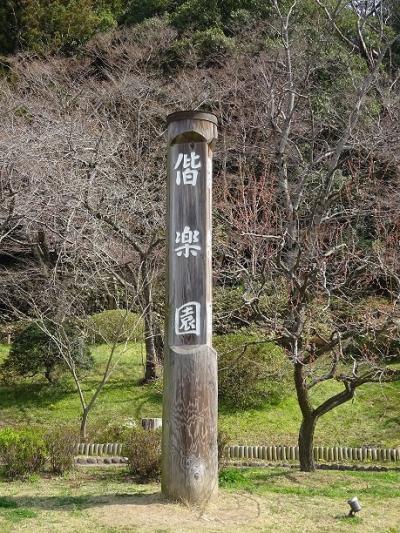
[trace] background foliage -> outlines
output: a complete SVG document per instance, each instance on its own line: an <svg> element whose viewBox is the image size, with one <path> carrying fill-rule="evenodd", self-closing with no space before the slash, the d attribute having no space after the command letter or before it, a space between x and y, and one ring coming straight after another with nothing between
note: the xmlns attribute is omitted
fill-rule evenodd
<svg viewBox="0 0 400 533"><path fill-rule="evenodd" d="M219 396L223 404L238 409L259 408L266 404L276 404L287 394L287 387L291 374L291 368L283 351L277 346L272 343L267 343L261 338L254 334L240 331L240 332L214 337L213 345L218 354L219 384Z"/></svg>
<svg viewBox="0 0 400 533"><path fill-rule="evenodd" d="M89 370L93 365L94 361L86 342L85 335L77 323L71 322L63 329L64 338L57 339L56 327L50 321L45 324L45 332L38 322L32 322L16 335L7 358L1 368L7 374L14 374L18 376L33 376L40 373L44 374L50 383L56 380L58 372L65 368L65 362L62 357L60 347L57 340L61 343L68 343L68 348L70 355L78 370ZM48 332L55 334L55 339L49 336Z"/></svg>
<svg viewBox="0 0 400 533"><path fill-rule="evenodd" d="M159 389L138 389L140 366L147 353L155 354L156 365L161 373L165 278L165 115L176 109L200 109L218 114L220 137L215 150L213 270L214 274L216 333L230 335L216 338L221 370L221 397L226 424L246 430L259 415L258 407L279 412L269 427L269 436L292 436L299 421L293 389L287 398L275 386L274 376L286 383L282 353L292 365L300 355L307 356L306 378L329 375L331 352L320 352L333 340L354 331L353 339L340 345L341 366L333 381L313 383L311 399L317 403L338 392L340 379L361 361L379 377L379 363L389 364L393 373L399 351L398 318L393 315L389 330L378 331L392 313L399 276L399 124L398 43L376 64L379 52L398 27L397 3L384 2L384 19L369 15L360 38L357 25L359 10L371 8L372 2L341 3L332 22L316 0L296 2L285 38L285 21L291 2L204 2L200 0L168 2L102 2L83 0L10 0L0 6L0 47L8 56L1 62L0 93L0 149L2 154L0 198L0 320L7 330L16 318L77 317L92 328L93 342L127 340L138 316L129 314L124 334L117 333L123 306L139 310L145 318L136 338L146 344L134 348L135 363L125 361L128 380L116 363L115 380L105 383L104 394L111 403L110 412L124 412L123 394L134 394L138 415L159 408ZM26 387L5 388L2 399L11 418L30 415L42 423L46 417L35 404L32 414L20 406L30 398L41 399L55 420L65 406L67 419L76 417L76 405L62 387L72 390L66 376L57 391L46 391L40 379L29 375L48 370L49 349L32 335L16 368L27 375ZM298 244L289 243L285 193L299 199L291 229L298 237L303 252L292 272L284 269ZM96 347L97 365L83 381L85 394L94 390L106 365L106 346ZM336 150L345 131L349 130L332 171L328 208L318 214L322 192ZM359 101L360 87L371 74L374 83ZM398 417L390 414L387 421L391 436ZM285 429L278 424L283 412L291 413ZM288 140L284 153L280 147L289 121ZM21 408L15 415L6 394ZM303 322L300 335L294 330L299 316ZM256 344L248 336L248 329L257 331ZM355 414L365 425L366 415L355 409ZM249 345L238 360L238 345ZM323 4L331 9L338 3L328 0ZM291 95L296 105L287 111ZM287 173L287 192L282 176ZM95 423L102 424L97 410ZM379 431L370 433L375 442ZM350 120L358 110L358 121Z"/></svg>
<svg viewBox="0 0 400 533"><path fill-rule="evenodd" d="M12 479L26 477L41 470L45 463L46 457L46 446L42 436L37 431L26 428L22 429L2 428L0 431L0 456L3 462L6 476Z"/></svg>

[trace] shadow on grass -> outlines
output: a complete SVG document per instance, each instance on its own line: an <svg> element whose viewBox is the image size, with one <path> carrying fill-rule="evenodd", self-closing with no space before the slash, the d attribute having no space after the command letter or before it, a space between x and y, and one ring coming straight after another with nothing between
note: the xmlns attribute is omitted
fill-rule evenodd
<svg viewBox="0 0 400 533"><path fill-rule="evenodd" d="M148 404L152 404L154 406L161 407L162 396L156 393L148 393L140 396L135 399L135 405L134 414L137 419L142 418L146 412L145 408Z"/></svg>
<svg viewBox="0 0 400 533"><path fill-rule="evenodd" d="M242 413L255 411L259 412L263 412L267 414L269 410L277 407L281 402L281 401L272 402L268 401L261 402L250 406L243 406L243 407L225 403L224 401L219 400L218 408L219 414L228 416L231 415L236 415Z"/></svg>
<svg viewBox="0 0 400 533"><path fill-rule="evenodd" d="M157 391L151 384L147 385L143 385L141 382L141 378L121 378L115 379L111 378L103 388L103 393L107 393L109 394L123 392L123 391L128 392L128 398L126 395L120 396L118 393L118 401L124 402L125 401L132 401L132 398L129 397L129 393L135 397L143 397L149 398L149 401L156 403L161 401L162 395L161 391ZM99 384L100 379L87 378L82 381L84 390L92 390Z"/></svg>
<svg viewBox="0 0 400 533"><path fill-rule="evenodd" d="M0 387L0 409L15 409L26 410L35 407L46 407L67 397L76 394L76 392L68 388L63 384L52 385L38 382L40 383L27 383L15 384L11 386L4 386Z"/></svg>
<svg viewBox="0 0 400 533"><path fill-rule="evenodd" d="M11 385L4 385L0 387L0 410L15 409L22 411L26 411L33 408L44 408L70 397L75 397L77 393L73 385L66 380L64 380L52 385L44 381L15 383ZM117 396L113 401L119 403L130 402L133 400L129 396L120 394L123 391L130 390L134 391L133 395L143 406L146 402L155 405L161 405L162 396L160 392L151 389L147 390L139 386L136 380L129 381L121 379L117 381L111 381L103 388L103 395L108 394ZM82 383L84 393L91 391L98 385L99 380L84 379Z"/></svg>
<svg viewBox="0 0 400 533"><path fill-rule="evenodd" d="M279 467L278 465L272 468L259 468L256 464L254 467L250 466L240 467L232 467L228 463L222 471L230 470L237 471L242 473L246 479L250 480L257 479L261 479L265 481L276 478L288 478L294 474L300 472L299 468L292 471L288 471L287 467Z"/></svg>
<svg viewBox="0 0 400 533"><path fill-rule="evenodd" d="M149 493L138 492L136 493L111 493L99 495L56 496L40 496L20 497L16 496L2 497L0 501L0 510L5 509L13 509L24 508L42 510L63 511L82 510L97 507L117 505L138 505L171 504L171 502L162 496L161 491Z"/></svg>
<svg viewBox="0 0 400 533"><path fill-rule="evenodd" d="M358 516L351 516L347 514L343 514L345 515L336 515L334 518L339 521L340 521L349 526L357 525L362 523L362 519Z"/></svg>

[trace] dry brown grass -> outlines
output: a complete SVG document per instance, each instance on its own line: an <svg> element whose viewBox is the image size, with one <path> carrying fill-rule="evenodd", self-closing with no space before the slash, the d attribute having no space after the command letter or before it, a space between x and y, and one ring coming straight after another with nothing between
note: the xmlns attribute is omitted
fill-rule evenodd
<svg viewBox="0 0 400 533"><path fill-rule="evenodd" d="M220 489L220 494L203 509L165 501L160 494L159 485L138 485L132 482L124 470L112 468L107 470L82 469L65 478L40 479L32 482L0 483L0 529L2 533L17 532L29 530L35 533L54 532L101 532L114 533L127 531L184 533L193 531L217 532L282 532L373 532L400 533L400 498L364 494L361 499L364 510L354 519L346 518L347 506L344 497L311 496L287 493L259 490L255 484L253 491ZM321 472L305 480L303 475L283 476L281 484L274 486L283 490L300 483L305 487L322 488L327 484L338 485L346 481L342 472L339 477L333 472ZM354 485L354 491L361 487L354 476L348 476L347 482ZM397 479L390 479L388 483L396 487ZM281 472L276 471L276 478L281 479Z"/></svg>

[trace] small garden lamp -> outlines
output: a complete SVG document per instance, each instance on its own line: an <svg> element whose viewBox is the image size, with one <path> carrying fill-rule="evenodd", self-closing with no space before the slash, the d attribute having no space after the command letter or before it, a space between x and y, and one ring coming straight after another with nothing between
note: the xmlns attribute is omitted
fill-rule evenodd
<svg viewBox="0 0 400 533"><path fill-rule="evenodd" d="M349 516L355 516L355 514L361 510L361 506L359 501L357 497L356 496L346 501L349 504L350 508Z"/></svg>

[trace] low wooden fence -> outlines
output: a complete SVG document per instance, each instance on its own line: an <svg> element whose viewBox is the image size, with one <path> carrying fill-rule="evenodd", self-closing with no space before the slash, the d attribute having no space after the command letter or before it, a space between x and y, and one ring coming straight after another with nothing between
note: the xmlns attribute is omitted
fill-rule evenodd
<svg viewBox="0 0 400 533"><path fill-rule="evenodd" d="M400 462L400 448L355 447L331 447L317 446L313 449L315 461L320 462L350 462L354 461L363 462ZM225 447L225 457L233 459L243 459L262 460L272 462L297 462L299 459L299 448L296 446L257 446L235 445ZM105 443L103 444L81 443L77 445L77 454L87 456L100 456L104 455L119 456L123 455L123 444L119 443Z"/></svg>

